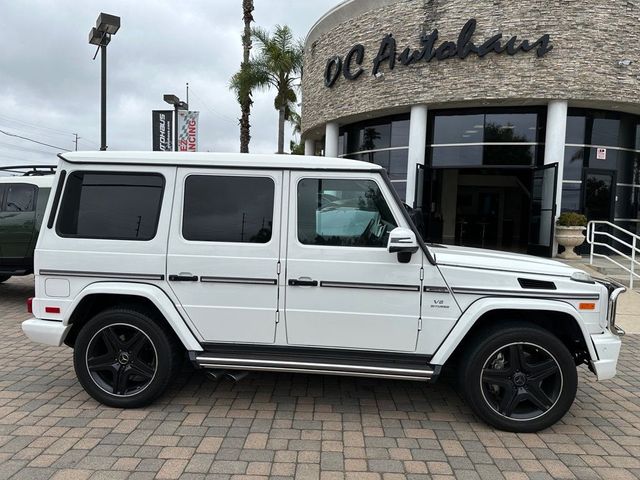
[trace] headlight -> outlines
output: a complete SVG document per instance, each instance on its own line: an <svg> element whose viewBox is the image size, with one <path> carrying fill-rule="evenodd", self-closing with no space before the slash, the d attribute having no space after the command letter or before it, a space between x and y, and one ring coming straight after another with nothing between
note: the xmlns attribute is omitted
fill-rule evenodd
<svg viewBox="0 0 640 480"><path fill-rule="evenodd" d="M579 271L574 273L570 276L571 280L583 283L587 283L594 284L595 282L591 275L587 273L582 271Z"/></svg>

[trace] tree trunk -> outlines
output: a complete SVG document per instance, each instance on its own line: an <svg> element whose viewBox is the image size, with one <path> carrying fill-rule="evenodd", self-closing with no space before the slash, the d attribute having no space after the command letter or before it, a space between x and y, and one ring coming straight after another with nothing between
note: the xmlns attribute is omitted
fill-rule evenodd
<svg viewBox="0 0 640 480"><path fill-rule="evenodd" d="M285 118L285 107L280 107L279 111L278 132L278 149L277 154L284 154L284 140Z"/></svg>
<svg viewBox="0 0 640 480"><path fill-rule="evenodd" d="M251 137L250 132L250 114L252 102L251 97L251 92L247 91L240 100L241 111L240 128L240 153L249 153L249 145ZM251 32L251 24L254 20L252 14L254 7L253 0L243 0L243 10L244 30L242 38L243 48L243 61L240 69L247 68L250 58L250 51L252 47Z"/></svg>

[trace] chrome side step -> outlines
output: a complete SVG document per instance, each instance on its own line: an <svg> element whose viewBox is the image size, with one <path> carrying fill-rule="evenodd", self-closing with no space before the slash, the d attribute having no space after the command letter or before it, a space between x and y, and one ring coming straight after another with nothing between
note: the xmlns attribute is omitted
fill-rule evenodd
<svg viewBox="0 0 640 480"><path fill-rule="evenodd" d="M223 370L240 370L301 373L314 374L339 375L380 378L405 380L424 381L432 379L438 373L431 369L415 369L332 363L323 363L266 359L233 358L205 355L196 355L194 361L200 368Z"/></svg>

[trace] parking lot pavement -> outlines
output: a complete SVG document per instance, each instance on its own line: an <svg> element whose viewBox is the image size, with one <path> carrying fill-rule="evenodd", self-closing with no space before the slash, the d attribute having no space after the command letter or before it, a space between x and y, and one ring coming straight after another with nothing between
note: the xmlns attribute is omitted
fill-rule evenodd
<svg viewBox="0 0 640 480"><path fill-rule="evenodd" d="M496 431L479 422L448 385L286 374L252 374L236 385L227 379L215 384L202 372L187 369L164 397L144 410L120 410L101 406L84 393L74 376L70 349L52 348L30 343L19 328L25 317L25 299L32 294L32 277L0 283L0 479L84 479L257 478L388 479L403 478L512 479L623 479L640 477L640 335L625 336L619 374L614 380L599 383L583 368L576 402L564 420L551 429L538 434L514 434Z"/></svg>

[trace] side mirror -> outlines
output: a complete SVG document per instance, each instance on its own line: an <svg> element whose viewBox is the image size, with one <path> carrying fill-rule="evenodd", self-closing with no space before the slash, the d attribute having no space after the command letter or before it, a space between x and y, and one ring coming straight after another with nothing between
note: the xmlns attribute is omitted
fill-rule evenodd
<svg viewBox="0 0 640 480"><path fill-rule="evenodd" d="M408 263L410 260L412 255L419 250L419 245L413 231L409 229L401 227L398 227L390 232L387 249L389 253L397 253L399 262L402 263Z"/></svg>

